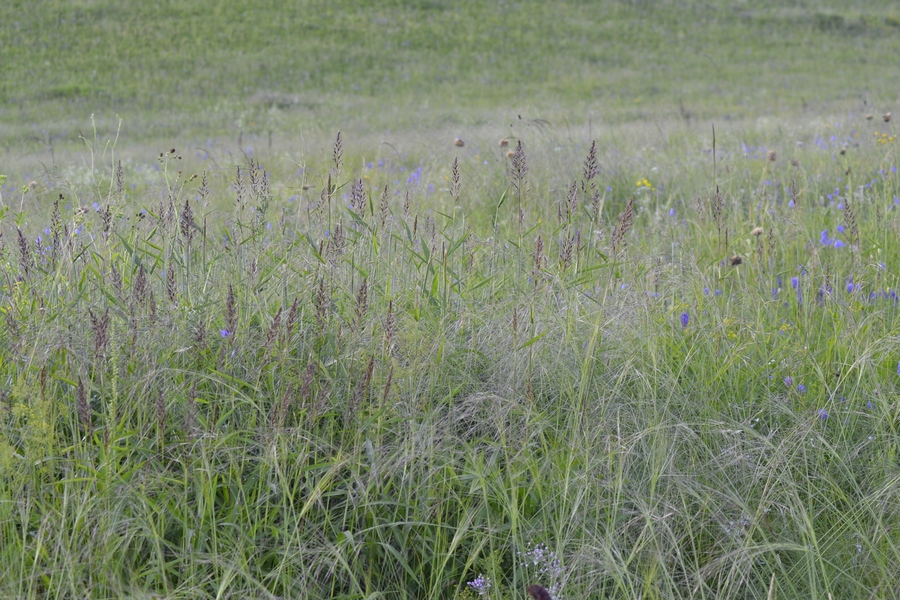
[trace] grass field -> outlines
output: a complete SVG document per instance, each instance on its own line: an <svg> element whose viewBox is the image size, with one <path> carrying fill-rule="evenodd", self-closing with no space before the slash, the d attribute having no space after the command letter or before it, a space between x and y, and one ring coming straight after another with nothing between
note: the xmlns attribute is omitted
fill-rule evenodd
<svg viewBox="0 0 900 600"><path fill-rule="evenodd" d="M528 585L541 584L557 599L895 599L900 578L900 205L896 129L900 13L893 2L364 2L228 3L11 2L0 7L0 313L0 598L244 598L525 599Z"/></svg>

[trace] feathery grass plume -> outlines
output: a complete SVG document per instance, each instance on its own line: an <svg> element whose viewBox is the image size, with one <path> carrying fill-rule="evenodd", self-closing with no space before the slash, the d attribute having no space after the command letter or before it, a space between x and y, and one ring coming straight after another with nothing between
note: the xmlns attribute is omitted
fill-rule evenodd
<svg viewBox="0 0 900 600"><path fill-rule="evenodd" d="M542 267L544 245L542 237L539 233L535 241L535 249L533 255L533 260L534 264L532 274L533 283L536 289L538 287L540 279L539 275Z"/></svg>
<svg viewBox="0 0 900 600"><path fill-rule="evenodd" d="M573 252L577 234L577 230L570 236L566 235L563 240L560 255L560 260L562 267L561 266L563 272L567 271L572 259Z"/></svg>
<svg viewBox="0 0 900 600"><path fill-rule="evenodd" d="M791 179L789 188L790 192L790 202L792 206L796 207L799 203L799 187L795 179Z"/></svg>
<svg viewBox="0 0 900 600"><path fill-rule="evenodd" d="M328 314L328 306L326 294L324 278L320 276L318 282L314 301L316 321L319 327L320 335L324 333Z"/></svg>
<svg viewBox="0 0 900 600"><path fill-rule="evenodd" d="M92 420L92 413L85 388L82 379L79 377L77 381L76 396L76 409L85 435L88 439L92 437L94 430Z"/></svg>
<svg viewBox="0 0 900 600"><path fill-rule="evenodd" d="M449 187L450 194L454 204L458 204L459 200L460 186L460 174L458 157L455 157L451 168L450 189Z"/></svg>
<svg viewBox="0 0 900 600"><path fill-rule="evenodd" d="M180 221L180 231L187 250L189 251L192 241L195 225L193 212L188 198L186 198L182 211Z"/></svg>
<svg viewBox="0 0 900 600"><path fill-rule="evenodd" d="M267 332L266 341L264 347L264 355L267 355L271 349L280 331L282 314L282 307L279 307L271 322Z"/></svg>
<svg viewBox="0 0 900 600"><path fill-rule="evenodd" d="M197 193L201 202L201 206L205 204L210 192L209 186L208 175L206 170L204 170L201 177L201 182L199 187Z"/></svg>
<svg viewBox="0 0 900 600"><path fill-rule="evenodd" d="M236 203L239 208L243 208L244 198L246 191L241 166L237 164L236 169L236 175L232 187L236 197Z"/></svg>
<svg viewBox="0 0 900 600"><path fill-rule="evenodd" d="M403 205L404 221L408 222L410 217L410 198L411 194L408 189L405 194L405 197Z"/></svg>
<svg viewBox="0 0 900 600"><path fill-rule="evenodd" d="M550 593L544 588L539 585L535 584L528 587L526 591L534 600L552 600Z"/></svg>
<svg viewBox="0 0 900 600"><path fill-rule="evenodd" d="M386 184L381 195L379 204L380 216L380 224L381 228L384 228L388 215L388 201L389 197L388 192L388 187Z"/></svg>
<svg viewBox="0 0 900 600"><path fill-rule="evenodd" d="M124 193L125 189L125 179L124 170L122 166L121 160L118 160L115 171L116 191L117 195L121 197Z"/></svg>
<svg viewBox="0 0 900 600"><path fill-rule="evenodd" d="M342 217L335 226L334 230L329 242L328 256L330 261L333 266L337 265L339 259L343 253L345 243L345 239L342 222Z"/></svg>
<svg viewBox="0 0 900 600"><path fill-rule="evenodd" d="M111 217L112 217L110 204L106 204L103 210L100 214L102 227L102 235L104 239L108 239L111 229Z"/></svg>
<svg viewBox="0 0 900 600"><path fill-rule="evenodd" d="M176 305L178 304L177 293L177 284L175 270L176 266L174 261L170 259L166 273L166 292L170 302Z"/></svg>
<svg viewBox="0 0 900 600"><path fill-rule="evenodd" d="M251 196L254 200L258 200L262 193L262 170L258 161L251 158L248 162L247 172L249 179Z"/></svg>
<svg viewBox="0 0 900 600"><path fill-rule="evenodd" d="M100 317L95 316L89 308L88 311L94 335L94 359L97 360L101 358L106 348L108 341L109 309L108 306Z"/></svg>
<svg viewBox="0 0 900 600"><path fill-rule="evenodd" d="M613 233L611 241L611 252L614 260L617 260L625 251L627 244L627 235L632 227L634 214L633 212L634 198L630 197L626 204L625 209L621 216L618 224Z"/></svg>
<svg viewBox="0 0 900 600"><path fill-rule="evenodd" d="M355 314L356 318L355 329L360 329L368 307L368 283L367 278L364 277L357 291L355 306Z"/></svg>
<svg viewBox="0 0 900 600"><path fill-rule="evenodd" d="M20 264L23 272L26 277L30 275L30 269L32 262L31 253L27 239L21 230L17 226L16 228L18 235L18 244L20 252Z"/></svg>
<svg viewBox="0 0 900 600"><path fill-rule="evenodd" d="M349 416L351 420L367 398L373 373L375 357L371 355L362 378L357 383L357 385L351 398L351 402L349 408Z"/></svg>
<svg viewBox="0 0 900 600"><path fill-rule="evenodd" d="M843 201L843 212L847 227L857 249L860 247L860 240L857 222L851 203L849 195Z"/></svg>
<svg viewBox="0 0 900 600"><path fill-rule="evenodd" d="M527 177L528 169L526 155L522 141L518 140L516 147L511 158L510 176L511 180L511 184L515 192L517 199L517 217L520 229L524 221L524 211L522 206L522 202L527 193Z"/></svg>
<svg viewBox="0 0 900 600"><path fill-rule="evenodd" d="M569 221L577 215L578 204L577 187L577 182L574 180L568 190L566 198L567 218Z"/></svg>
<svg viewBox="0 0 900 600"><path fill-rule="evenodd" d="M592 181L599 173L599 165L597 157L596 141L594 140L584 161L583 166L583 185Z"/></svg>
<svg viewBox="0 0 900 600"><path fill-rule="evenodd" d="M149 283L143 264L139 264L138 269L133 284L133 301L138 305L143 305L147 302L149 295Z"/></svg>
<svg viewBox="0 0 900 600"><path fill-rule="evenodd" d="M113 263L110 268L110 280L116 296L120 303L123 303L124 299L124 289L122 277L115 263Z"/></svg>
<svg viewBox="0 0 900 600"><path fill-rule="evenodd" d="M343 143L341 131L338 131L336 137L333 148L332 159L332 171L336 177L339 176L342 171L343 163Z"/></svg>
<svg viewBox="0 0 900 600"><path fill-rule="evenodd" d="M365 207L367 203L367 197L364 188L364 184L362 178L354 179L350 194L351 206L354 211L361 216L364 214Z"/></svg>
<svg viewBox="0 0 900 600"><path fill-rule="evenodd" d="M393 346L393 339L396 332L396 322L392 304L392 300L389 300L388 311L385 318L384 331L384 339L385 351L388 355L392 352Z"/></svg>
<svg viewBox="0 0 900 600"><path fill-rule="evenodd" d="M60 209L60 201L64 199L63 194L59 194L58 198L54 200L53 208L51 214L50 226L52 243L51 257L54 267L59 254L59 244L62 231L62 225Z"/></svg>
<svg viewBox="0 0 900 600"><path fill-rule="evenodd" d="M285 321L284 340L286 342L290 342L299 319L299 297L296 296L289 310Z"/></svg>
<svg viewBox="0 0 900 600"><path fill-rule="evenodd" d="M225 328L228 333L228 337L232 337L236 330L238 318L236 306L236 302L233 287L229 282L226 296L225 315Z"/></svg>

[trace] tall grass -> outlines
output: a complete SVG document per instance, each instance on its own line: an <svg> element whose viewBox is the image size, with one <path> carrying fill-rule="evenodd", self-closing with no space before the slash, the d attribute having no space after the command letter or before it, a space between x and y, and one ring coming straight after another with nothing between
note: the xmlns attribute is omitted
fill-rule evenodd
<svg viewBox="0 0 900 600"><path fill-rule="evenodd" d="M709 133L680 132L624 155L558 133L521 135L512 158L475 143L426 163L407 163L400 152L368 165L346 139L303 167L303 186L293 195L256 159L196 174L176 149L160 153L151 178L115 163L96 165L82 184L49 176L3 202L0 373L3 436L0 440L0 594L14 598L67 597L524 598L529 585L540 584L561 598L895 598L900 557L898 473L898 186L894 144L865 130L874 126L857 116L860 133L832 142L823 131L719 131L714 168Z"/></svg>

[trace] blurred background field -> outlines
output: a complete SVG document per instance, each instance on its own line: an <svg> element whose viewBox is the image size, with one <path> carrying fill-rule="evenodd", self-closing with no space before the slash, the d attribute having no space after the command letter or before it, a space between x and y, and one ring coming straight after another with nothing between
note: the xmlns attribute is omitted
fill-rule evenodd
<svg viewBox="0 0 900 600"><path fill-rule="evenodd" d="M20 598L526 598L526 586L539 582L557 599L570 598L897 598L900 573L900 403L900 216L896 128L900 11L894 2L442 2L203 2L8 2L0 7L0 529L0 596Z"/></svg>

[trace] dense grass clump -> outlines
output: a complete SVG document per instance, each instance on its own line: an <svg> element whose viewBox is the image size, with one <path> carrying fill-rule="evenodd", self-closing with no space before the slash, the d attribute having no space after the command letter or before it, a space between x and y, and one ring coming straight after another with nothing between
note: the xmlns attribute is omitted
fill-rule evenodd
<svg viewBox="0 0 900 600"><path fill-rule="evenodd" d="M12 597L524 598L527 585L539 584L557 598L894 598L900 562L898 483L900 349L898 177L892 125L850 116L848 123L710 133L681 127L629 131L633 153L618 152L616 130L598 142L542 124L504 142L474 140L449 152L421 156L381 149L364 158L342 137L298 167L278 155L210 163L169 149L147 166L94 157L84 171L49 171L13 195L3 187L0 358L0 595Z"/></svg>

